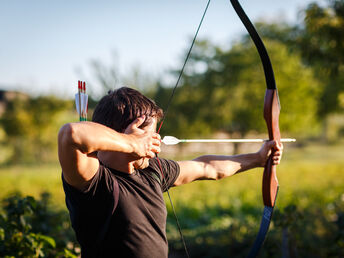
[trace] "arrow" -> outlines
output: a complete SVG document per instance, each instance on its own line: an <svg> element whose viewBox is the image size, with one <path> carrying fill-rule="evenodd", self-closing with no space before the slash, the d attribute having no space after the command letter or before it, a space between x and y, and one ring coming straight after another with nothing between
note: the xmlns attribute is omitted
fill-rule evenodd
<svg viewBox="0 0 344 258"><path fill-rule="evenodd" d="M268 140L262 139L179 139L173 136L165 136L162 140L162 142L166 145L175 145L181 143L261 143L266 141ZM285 138L280 140L282 141L280 142L296 142L296 139L290 138Z"/></svg>
<svg viewBox="0 0 344 258"><path fill-rule="evenodd" d="M88 103L88 96L86 93L86 83L82 81L78 81L78 93L75 94L75 101L76 109L79 115L79 120L82 121L87 121Z"/></svg>

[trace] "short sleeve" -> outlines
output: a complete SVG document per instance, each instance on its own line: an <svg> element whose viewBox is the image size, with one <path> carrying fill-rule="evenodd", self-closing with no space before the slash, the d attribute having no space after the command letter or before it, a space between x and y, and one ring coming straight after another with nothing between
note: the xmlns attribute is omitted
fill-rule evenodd
<svg viewBox="0 0 344 258"><path fill-rule="evenodd" d="M79 202L80 201L84 199L88 201L93 198L97 198L98 196L103 195L111 194L113 191L114 179L109 173L103 165L100 165L97 172L96 172L89 185L85 190L81 191L75 188L67 183L62 175L63 186L66 194L66 197L77 198Z"/></svg>
<svg viewBox="0 0 344 258"><path fill-rule="evenodd" d="M150 160L150 165L157 173L161 181L161 185L162 189L163 192L167 191L170 187L172 187L174 183L177 179L179 175L180 171L180 168L178 163L172 160L169 160L161 158L155 158ZM159 160L161 165L161 169L160 170Z"/></svg>

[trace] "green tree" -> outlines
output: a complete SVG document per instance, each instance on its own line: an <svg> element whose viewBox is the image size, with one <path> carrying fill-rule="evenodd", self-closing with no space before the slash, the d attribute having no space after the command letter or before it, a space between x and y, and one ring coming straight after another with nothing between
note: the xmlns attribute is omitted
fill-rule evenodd
<svg viewBox="0 0 344 258"><path fill-rule="evenodd" d="M266 132L266 128L262 113L264 93L266 88L263 69L257 51L251 42L244 38L241 42L237 42L230 50L224 50L205 40L197 43L194 51L190 58L189 66L183 77L182 84L176 93L171 108L173 112L169 111L164 129L165 133L181 136L196 134L201 135L209 134L216 131L224 131L244 136L250 132ZM272 61L283 110L280 117L281 130L293 134L304 135L308 134L316 128L317 122L317 108L320 85L314 76L312 70L303 65L299 54L290 52L285 44L277 41L267 40L266 44ZM156 96L160 104L166 102L171 89L164 89L160 87Z"/></svg>
<svg viewBox="0 0 344 258"><path fill-rule="evenodd" d="M316 3L310 4L305 11L304 16L304 22L299 29L299 36L296 42L300 48L305 61L316 69L316 74L318 78L325 86L322 90L319 112L320 117L324 118L329 114L339 112L343 112L344 108L344 0L328 0L328 6L321 6Z"/></svg>
<svg viewBox="0 0 344 258"><path fill-rule="evenodd" d="M30 98L16 98L8 102L6 107L6 111L0 119L0 124L4 131L6 136L4 142L8 145L12 147L12 154L8 161L10 163L28 163L36 161L50 161L53 156L56 160L56 134L60 125L58 122L59 115L67 110L70 110L72 106L72 102L59 99L55 97L42 97Z"/></svg>

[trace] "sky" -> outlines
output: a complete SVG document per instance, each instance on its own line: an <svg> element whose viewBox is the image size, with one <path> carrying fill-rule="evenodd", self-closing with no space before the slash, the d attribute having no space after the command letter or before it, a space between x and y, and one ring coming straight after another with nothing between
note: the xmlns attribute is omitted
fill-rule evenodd
<svg viewBox="0 0 344 258"><path fill-rule="evenodd" d="M97 60L108 66L115 64L120 74L130 74L134 67L139 67L142 72L157 77L167 76L169 69L178 69L186 49L190 46L190 39L194 34L208 0L128 0L124 1L114 0L60 0L56 1L38 0L0 0L0 89L23 91L32 94L52 94L73 98L78 79L86 81L94 79L91 64L92 60ZM246 32L244 28L228 0L212 0L207 13L198 38L206 38L217 44L226 46ZM282 20L292 24L300 21L300 10L316 0L278 0L242 0L241 4L252 21L260 20L271 21Z"/></svg>

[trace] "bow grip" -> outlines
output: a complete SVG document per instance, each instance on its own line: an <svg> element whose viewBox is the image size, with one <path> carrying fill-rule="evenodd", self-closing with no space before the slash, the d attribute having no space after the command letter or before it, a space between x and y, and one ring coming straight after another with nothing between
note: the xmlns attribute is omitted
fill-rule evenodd
<svg viewBox="0 0 344 258"><path fill-rule="evenodd" d="M280 111L280 107L277 89L267 89L266 92L264 102L264 118L266 122L268 130L269 136L269 140L276 140L280 142L279 117ZM274 207L277 194L278 190L278 182L276 174L276 165L273 165L272 157L275 150L271 150L273 151L268 159L264 169L262 186L263 198L264 205L270 207Z"/></svg>

